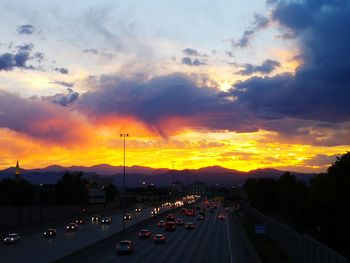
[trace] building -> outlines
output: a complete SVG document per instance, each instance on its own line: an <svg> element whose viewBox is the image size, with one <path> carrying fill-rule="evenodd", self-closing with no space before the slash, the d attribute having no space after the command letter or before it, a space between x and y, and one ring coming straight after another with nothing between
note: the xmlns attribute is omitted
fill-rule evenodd
<svg viewBox="0 0 350 263"><path fill-rule="evenodd" d="M207 195L207 185L203 182L199 181L195 181L189 185L189 194L198 195L203 195L201 196Z"/></svg>
<svg viewBox="0 0 350 263"><path fill-rule="evenodd" d="M19 181L21 178L21 174L18 159L17 162L15 172L15 181Z"/></svg>

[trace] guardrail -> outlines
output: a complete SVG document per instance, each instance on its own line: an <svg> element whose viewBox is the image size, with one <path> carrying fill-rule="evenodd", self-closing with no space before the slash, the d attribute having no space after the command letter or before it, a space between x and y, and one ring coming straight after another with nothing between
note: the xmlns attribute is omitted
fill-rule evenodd
<svg viewBox="0 0 350 263"><path fill-rule="evenodd" d="M288 258L291 263L349 263L349 261L344 257L340 255L335 251L314 239L305 235L301 235L294 231L284 224L277 221L266 216L256 209L243 202L240 203L242 211L250 216L258 222L267 226L267 233L269 237L281 250Z"/></svg>

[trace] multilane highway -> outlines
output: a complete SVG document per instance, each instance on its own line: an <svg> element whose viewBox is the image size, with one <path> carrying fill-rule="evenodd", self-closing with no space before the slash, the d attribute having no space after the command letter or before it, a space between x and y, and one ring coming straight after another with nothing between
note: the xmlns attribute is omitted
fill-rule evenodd
<svg viewBox="0 0 350 263"><path fill-rule="evenodd" d="M113 222L109 225L104 225L91 223L88 217L86 224L80 225L79 224L77 232L68 232L65 230L65 226L56 228L57 232L57 236L53 238L43 238L43 232L47 229L43 229L42 232L32 234L21 237L19 244L5 245L1 242L0 249L0 262L19 262L23 263L32 262L52 262L81 249L91 245L109 236L116 234L122 230L122 213L118 213L111 216ZM126 221L126 228L127 228L150 217L151 208L147 208L141 213L132 213L134 218L130 221ZM160 213L169 209L167 208L161 208Z"/></svg>
<svg viewBox="0 0 350 263"><path fill-rule="evenodd" d="M64 262L122 262L137 262L154 263L158 262L177 263L193 263L197 262L206 263L227 263L252 263L248 250L243 244L242 239L237 230L237 226L228 212L225 220L218 219L218 214L225 213L223 207L219 207L214 214L207 211L204 221L198 221L196 216L192 217L188 217L179 213L175 214L176 218L180 218L184 219L185 223L190 221L195 223L195 229L191 230L185 229L185 226L177 226L175 232L169 232L164 229L157 226L156 222L141 228L151 230L152 235L159 233L166 235L167 238L165 244L154 244L153 239L138 239L138 233L139 229L125 238L134 242L134 253L131 255L117 255L115 247L121 237L119 237L99 243L71 256L71 258L66 258Z"/></svg>

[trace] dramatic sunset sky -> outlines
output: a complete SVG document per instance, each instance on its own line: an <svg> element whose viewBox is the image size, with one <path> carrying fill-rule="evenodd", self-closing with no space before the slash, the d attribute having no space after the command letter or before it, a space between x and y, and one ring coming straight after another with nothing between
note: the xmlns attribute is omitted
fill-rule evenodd
<svg viewBox="0 0 350 263"><path fill-rule="evenodd" d="M138 165L154 167L171 167L171 160L175 161L175 169L203 167L214 165L245 171L268 167L296 171L324 171L337 157L350 149L350 2L346 0L175 0L104 0L46 1L0 0L0 169L15 165L17 158L23 168L37 168L55 164L66 166L75 165L92 165L104 163L120 165L123 159L123 145L119 133L130 133L127 143L127 165Z"/></svg>

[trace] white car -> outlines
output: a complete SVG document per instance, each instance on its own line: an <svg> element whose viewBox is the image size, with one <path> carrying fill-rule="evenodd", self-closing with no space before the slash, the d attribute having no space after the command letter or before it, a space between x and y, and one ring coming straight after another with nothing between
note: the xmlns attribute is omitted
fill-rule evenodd
<svg viewBox="0 0 350 263"><path fill-rule="evenodd" d="M102 217L101 223L104 224L110 224L112 220L110 217L104 217L103 219Z"/></svg>
<svg viewBox="0 0 350 263"><path fill-rule="evenodd" d="M5 244L14 244L19 242L20 237L18 233L12 233L10 234L3 239L5 240L3 240Z"/></svg>

